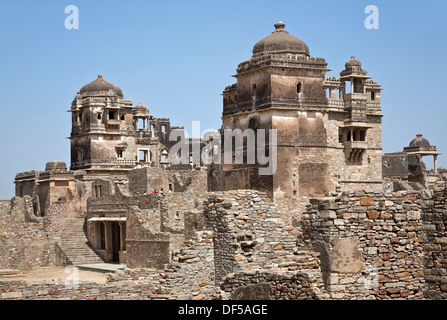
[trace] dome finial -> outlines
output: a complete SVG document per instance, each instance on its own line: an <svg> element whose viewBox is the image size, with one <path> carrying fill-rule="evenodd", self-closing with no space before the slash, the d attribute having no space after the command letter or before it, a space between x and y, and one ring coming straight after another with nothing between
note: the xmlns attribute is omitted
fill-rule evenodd
<svg viewBox="0 0 447 320"><path fill-rule="evenodd" d="M276 30L284 30L285 26L285 25L282 21L278 21L280 22L277 22L274 26Z"/></svg>
<svg viewBox="0 0 447 320"><path fill-rule="evenodd" d="M100 74L99 73L98 78L102 78L104 77Z"/></svg>

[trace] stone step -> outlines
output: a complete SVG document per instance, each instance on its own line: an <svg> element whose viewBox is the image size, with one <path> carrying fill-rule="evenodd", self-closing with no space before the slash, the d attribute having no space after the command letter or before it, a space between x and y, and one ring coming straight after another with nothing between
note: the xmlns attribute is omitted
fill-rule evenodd
<svg viewBox="0 0 447 320"><path fill-rule="evenodd" d="M67 250L66 253L67 254L74 256L79 255L92 255L97 256L97 254L91 250L89 251L85 250L81 251Z"/></svg>
<svg viewBox="0 0 447 320"><path fill-rule="evenodd" d="M21 271L13 269L0 269L0 279L7 279L12 278L25 277L25 275L21 273Z"/></svg>
<svg viewBox="0 0 447 320"><path fill-rule="evenodd" d="M64 233L60 242L60 247L69 261L74 265L92 263L104 263L104 260L89 246L87 237L86 235L84 219L73 218L69 221L68 226Z"/></svg>

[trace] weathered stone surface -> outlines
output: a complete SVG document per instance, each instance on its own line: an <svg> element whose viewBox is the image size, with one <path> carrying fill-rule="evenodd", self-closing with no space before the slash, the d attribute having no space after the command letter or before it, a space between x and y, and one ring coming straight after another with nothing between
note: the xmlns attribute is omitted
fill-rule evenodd
<svg viewBox="0 0 447 320"><path fill-rule="evenodd" d="M362 269L364 261L362 255L358 249L358 243L353 239L334 239L334 246L331 255L331 264L330 269L332 272L353 273L358 272Z"/></svg>
<svg viewBox="0 0 447 320"><path fill-rule="evenodd" d="M231 293L231 300L270 300L271 285L267 283L261 283L239 287Z"/></svg>
<svg viewBox="0 0 447 320"><path fill-rule="evenodd" d="M365 206L369 206L373 205L373 199L369 197L364 197L360 198L360 205Z"/></svg>
<svg viewBox="0 0 447 320"><path fill-rule="evenodd" d="M370 210L366 213L368 214L368 218L371 219L376 219L378 218L380 214L379 211L375 210Z"/></svg>

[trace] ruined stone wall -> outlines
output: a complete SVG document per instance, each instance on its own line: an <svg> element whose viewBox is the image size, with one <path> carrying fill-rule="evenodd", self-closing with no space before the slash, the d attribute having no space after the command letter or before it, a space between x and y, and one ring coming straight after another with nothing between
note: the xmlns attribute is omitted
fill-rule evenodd
<svg viewBox="0 0 447 320"><path fill-rule="evenodd" d="M166 177L163 169L159 168L143 167L145 168L140 168L129 171L129 189L131 194L140 195L145 192L150 193L155 189L159 189L168 185L167 177Z"/></svg>
<svg viewBox="0 0 447 320"><path fill-rule="evenodd" d="M170 189L174 192L202 192L207 191L207 172L200 170L164 170L163 168L145 167L132 170L129 173L129 189L131 194L140 195L145 192L150 193L155 189L159 191L163 188L166 194Z"/></svg>
<svg viewBox="0 0 447 320"><path fill-rule="evenodd" d="M324 291L320 289L321 285L314 273L309 273L298 271L289 271L285 273L278 272L253 270L254 271L240 272L234 274L230 274L225 277L222 287L223 290L222 295L223 299L236 300L316 300L328 298L328 295Z"/></svg>
<svg viewBox="0 0 447 320"><path fill-rule="evenodd" d="M215 278L214 250L213 235L211 231L197 231L192 239L183 248L176 252L167 270L166 277L166 284L164 287L164 292L171 299L192 299L197 300L210 299L214 299L218 298L219 291L214 282Z"/></svg>
<svg viewBox="0 0 447 320"><path fill-rule="evenodd" d="M275 208L275 204L265 194L251 190L240 190L212 194L205 203L205 228L214 232L214 260L216 276L216 285L222 289L222 296L226 299L248 298L250 290L259 290L271 294L270 298L275 299L307 298L315 298L324 296L323 286L317 257L320 253L311 251L305 245L297 242L299 228L284 224Z"/></svg>
<svg viewBox="0 0 447 320"><path fill-rule="evenodd" d="M24 197L14 197L9 204L5 202L1 202L0 213L0 269L14 269L25 270L40 266L50 265L54 264L55 258L54 243L45 230L45 224L47 223L44 218L34 216L32 200L29 195Z"/></svg>
<svg viewBox="0 0 447 320"><path fill-rule="evenodd" d="M37 182L38 176L44 171L40 171L34 170L33 171L23 172L16 175L14 183L15 183L15 195L18 196L23 196L28 195L32 197L34 196L38 188L36 185L36 180Z"/></svg>
<svg viewBox="0 0 447 320"><path fill-rule="evenodd" d="M164 204L164 209L162 215L162 231L171 233L171 242L170 246L173 251L177 250L184 246L185 242L194 235L196 230L203 230L203 202L207 197L207 192L174 192L172 193L165 193L163 204Z"/></svg>
<svg viewBox="0 0 447 320"><path fill-rule="evenodd" d="M320 254L321 266L325 285L332 299L422 299L425 282L423 262L424 251L423 246L424 242L421 217L423 206L420 193L399 192L395 193L374 193L354 192L341 197L314 201L308 206L308 210L299 222L303 229L303 239L312 245Z"/></svg>
<svg viewBox="0 0 447 320"><path fill-rule="evenodd" d="M208 194L207 200L203 204L203 225L200 230L191 230L185 242L173 251L162 245L167 243L160 232L148 232L155 238L146 237L142 232L148 228L129 230L128 238L157 241L156 248L142 247L135 251L138 255L148 252L153 255L142 258L152 259L162 252L164 259L153 269L133 269L111 276L107 284L82 284L77 290L66 288L62 283L42 284L27 284L19 280L0 280L1 299L198 299L250 299L254 298L283 299L447 299L447 263L446 254L447 244L445 231L446 211L446 186L444 181L438 181L431 190L394 192L390 193L357 191L337 197L314 199L307 207L307 211L290 224L285 223L275 205L265 194L251 190L241 190ZM31 203L22 197L13 201L11 214L8 203L0 201L0 245L1 268L24 269L28 266L50 265L54 249L38 218L28 214ZM166 206L184 203L187 193L176 199L174 193L166 196L167 201L161 203L161 211ZM202 195L197 194L197 203L191 199L184 205L187 213L202 200ZM150 224L150 217L146 220L138 223Z"/></svg>
<svg viewBox="0 0 447 320"><path fill-rule="evenodd" d="M140 300L157 299L156 288L163 277L158 270L139 269L115 274L110 274L106 284L86 281L82 281L75 284L72 280L67 281L63 280L27 283L24 279L0 279L0 299L3 300L92 300Z"/></svg>
<svg viewBox="0 0 447 320"><path fill-rule="evenodd" d="M423 204L422 225L424 232L424 241L423 245L424 251L424 256L425 290L424 294L426 299L447 299L447 236L446 232L447 216L447 202L446 204L447 192L445 181L437 181L430 191L424 190L422 193Z"/></svg>
<svg viewBox="0 0 447 320"><path fill-rule="evenodd" d="M173 192L207 192L207 170L167 170L169 177L169 183L172 187ZM165 193L169 190L165 188Z"/></svg>
<svg viewBox="0 0 447 320"><path fill-rule="evenodd" d="M11 207L10 202L11 204L10 200L0 200L0 214L5 215L10 212Z"/></svg>
<svg viewBox="0 0 447 320"><path fill-rule="evenodd" d="M32 282L28 283L22 279L0 279L0 300L57 300L61 299L76 300L165 300L206 300L219 298L219 291L214 286L213 242L212 232L197 232L193 242L175 255L171 264L166 265L166 268L142 268L128 269L107 275L107 283L101 283L82 281L75 283L73 276L69 279L43 282ZM67 276L71 274L74 275L73 271L68 270Z"/></svg>

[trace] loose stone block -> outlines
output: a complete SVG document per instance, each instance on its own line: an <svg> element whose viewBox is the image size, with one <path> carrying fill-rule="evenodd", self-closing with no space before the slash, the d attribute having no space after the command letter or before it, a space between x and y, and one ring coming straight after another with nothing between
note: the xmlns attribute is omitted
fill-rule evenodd
<svg viewBox="0 0 447 320"><path fill-rule="evenodd" d="M372 198L368 197L363 197L361 198L360 199L360 205L363 206L369 206L373 205L374 202Z"/></svg>

